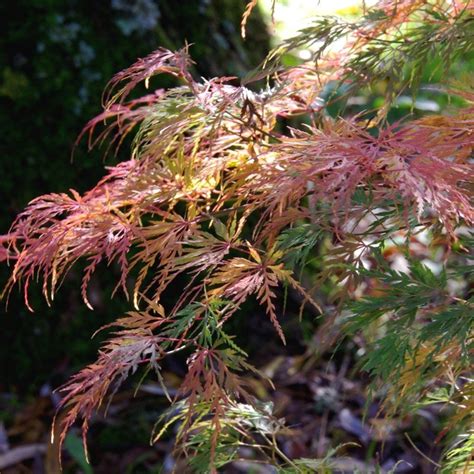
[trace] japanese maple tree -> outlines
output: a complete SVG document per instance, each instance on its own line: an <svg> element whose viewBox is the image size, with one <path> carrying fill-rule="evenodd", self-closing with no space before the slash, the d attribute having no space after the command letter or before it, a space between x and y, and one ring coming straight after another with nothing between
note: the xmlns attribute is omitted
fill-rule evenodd
<svg viewBox="0 0 474 474"><path fill-rule="evenodd" d="M362 367L372 375L375 388L385 386L386 410L407 410L429 400L453 405L455 409L445 430L460 435L448 448L444 469L468 468L474 441L471 416L474 405L474 381L469 376L473 313L468 284L450 285L473 274L468 249L472 242L472 127L474 123L472 76L457 81L450 77L451 65L473 51L474 23L472 2L459 0L381 0L353 21L324 16L270 52L262 67L237 84L235 78L196 79L187 47L175 52L159 49L112 78L103 97L103 112L87 124L79 139L87 137L90 148L104 143L116 150L128 135L134 134L129 160L108 168L105 175L91 191L43 195L32 201L14 222L8 235L0 237L0 258L12 264L12 274L3 296L17 283L23 287L27 307L30 283L40 277L44 296L50 303L69 269L81 258L85 263L81 295L89 308L88 283L100 262L117 263L121 274L117 285L134 308L118 318L96 361L78 373L62 388L61 444L69 428L80 419L85 447L90 417L126 378L143 366L153 370L161 382L161 360L181 350L189 354L187 375L152 438L154 442L176 422L176 445L199 473L213 471L236 458L240 444L255 444L263 458L286 472L314 472L308 459L289 459L278 445L278 436L285 428L246 386L243 374L254 370L226 324L232 318L248 318L241 306L250 299L260 304L284 345L285 335L277 299L284 287L300 295L302 310L321 318L322 324L339 325L347 336L373 329ZM386 116L404 90L416 97L427 63L438 59L446 80L435 89L453 102L444 112L390 123ZM325 107L383 83L383 98L377 109L331 118ZM181 85L131 99L135 86L160 73L174 76ZM442 269L436 274L425 264L416 244L421 237L442 254ZM298 66L284 67L282 56L302 46L311 48L312 57ZM308 259L318 262L313 285L304 285L300 277ZM404 270L393 267L389 250L395 248L407 261ZM174 305L166 304L162 296L178 282L181 286ZM256 2L250 1L244 14L242 29ZM264 79L267 85L257 92L252 84Z"/></svg>

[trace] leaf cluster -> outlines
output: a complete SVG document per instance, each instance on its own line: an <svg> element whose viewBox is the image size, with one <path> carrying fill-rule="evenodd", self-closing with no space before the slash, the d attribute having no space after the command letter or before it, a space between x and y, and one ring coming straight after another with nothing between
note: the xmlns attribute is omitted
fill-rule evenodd
<svg viewBox="0 0 474 474"><path fill-rule="evenodd" d="M102 347L97 361L76 374L64 387L61 445L74 421L81 418L84 444L91 416L126 378L143 366L154 370L165 388L160 366L164 358L181 350L189 353L186 375L156 441L171 424L178 423L177 444L201 472L213 471L238 456L238 448L247 441L273 464L287 464L304 473L308 463L294 463L279 449L276 437L282 425L256 403L242 376L246 371L258 374L224 326L233 317L243 318L242 306L252 299L260 305L284 344L285 334L277 299L280 287L292 288L311 311L332 321L340 313L347 314L347 333L376 327L378 332L363 367L390 386L385 397L398 405L404 400L416 401L437 384L454 384L466 372L472 343L472 302L464 295L453 295L447 288L453 261L463 276L469 262L461 244L458 258L453 256L464 227L472 225L472 130L474 114L472 87L449 91L461 97L465 106L450 113L373 128L360 117L329 119L314 109L314 100L334 77L358 80L399 72L400 57L407 55L421 67L432 47L419 47L428 38L447 38L442 48L450 57L471 47L466 39L472 25L468 7L405 0L401 2L383 1L359 23L347 24L325 19L282 47L287 48L328 39L317 52L316 68L291 68L275 77L275 85L258 92L234 84L232 78L194 79L187 47L175 52L161 48L112 78L104 95L104 111L87 124L80 138L87 136L90 147L108 143L108 149L118 149L127 135L135 133L129 159L109 168L104 178L90 191L44 195L34 200L16 219L8 236L2 237L0 259L12 260L13 270L4 295L16 284L22 284L27 305L29 284L40 277L46 301L51 301L68 271L79 260L86 260L81 288L84 301L89 307L88 284L100 262L117 265L121 273L117 284L135 309L116 321L116 331ZM411 254L410 238L423 230L444 242L444 269L438 276ZM408 242L404 252L411 258L408 270L393 270L382 250L397 232ZM128 98L136 86L158 74L173 75L182 85L168 90L156 90L138 100ZM305 287L296 275L313 255L320 269L314 288ZM330 43L351 33L346 44L348 54L334 64L323 54ZM311 125L284 131L278 121L295 113L306 113ZM324 297L323 284L330 281L337 291ZM458 419L466 419L465 405L459 404ZM178 298L170 304L167 294L178 289Z"/></svg>

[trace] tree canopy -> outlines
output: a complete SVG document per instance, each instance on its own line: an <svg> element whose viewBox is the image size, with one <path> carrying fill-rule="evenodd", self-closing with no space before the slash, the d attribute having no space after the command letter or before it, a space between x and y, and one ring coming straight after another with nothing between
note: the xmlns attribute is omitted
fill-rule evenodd
<svg viewBox="0 0 474 474"><path fill-rule="evenodd" d="M449 435L443 470L469 469L474 439L472 423L474 381L469 377L472 347L472 264L468 250L472 243L472 127L474 119L472 76L452 77L453 68L473 51L473 5L466 1L381 0L350 21L334 17L315 18L314 23L272 50L262 65L239 81L233 77L196 78L192 71L191 47L174 51L162 47L111 78L103 97L103 111L88 123L78 140L87 139L90 148L106 144L106 152L116 153L128 135L134 135L128 159L108 168L105 175L90 191L48 194L34 199L16 220L3 242L0 257L14 264L4 295L17 283L23 287L27 307L30 283L41 277L44 296L50 303L70 268L80 259L85 261L81 290L84 303L91 308L87 285L101 262L117 265L121 273L116 285L134 308L103 329L113 329L95 361L72 377L62 388L60 445L74 422L81 419L84 446L91 416L141 366L155 373L167 394L161 367L168 356L182 351L187 357L187 374L152 436L154 443L175 425L176 448L196 472L212 472L243 455L241 446L251 446L259 460L275 466L278 472L316 472L326 461L289 457L278 444L288 431L283 420L248 387L244 374L267 377L250 363L241 342L228 329L235 320L245 327L245 320L254 316L244 309L250 301L261 307L284 345L286 341L282 293L299 300L301 318L317 318L328 331L338 328L335 339L363 337L367 344L359 362L372 378L372 395L384 400L381 408L387 416L416 409L424 404L441 403L454 407L439 438ZM439 112L393 121L390 115L402 97L408 97L414 111L421 84L449 104ZM290 67L284 62L289 52L304 46L311 50L311 58ZM351 114L351 106L378 89L379 102ZM166 74L180 81L176 87L154 89L154 76ZM243 14L242 31L257 2L252 0ZM139 83L148 89L146 95L134 94ZM425 68L435 64L428 79ZM436 266L426 257L435 254ZM337 107L338 113L331 115L328 108Z"/></svg>

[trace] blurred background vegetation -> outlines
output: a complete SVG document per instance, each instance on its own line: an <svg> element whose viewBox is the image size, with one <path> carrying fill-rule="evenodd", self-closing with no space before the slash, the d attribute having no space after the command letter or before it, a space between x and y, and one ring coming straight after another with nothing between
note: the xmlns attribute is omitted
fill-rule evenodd
<svg viewBox="0 0 474 474"><path fill-rule="evenodd" d="M289 0L279 2L271 25L271 1L263 1L264 9L250 16L246 42L240 38L240 21L245 4L243 0L32 0L0 2L0 16L3 24L0 42L0 198L3 205L0 215L0 234L6 233L14 218L30 200L41 194L76 189L82 192L92 187L103 174L104 166L126 157L126 146L117 157L109 156L104 164L100 149L88 154L86 143L80 144L70 160L74 141L85 123L100 111L101 93L109 79L116 73L160 46L175 50L190 42L196 77L242 76L261 62L272 45L303 27L311 15L333 13L337 2L338 13L349 17L359 14L354 1L320 2ZM100 338L90 339L91 333L129 309L123 298L109 299L115 283L114 268L103 267L91 284L90 299L96 310L92 313L83 305L80 296L80 267L70 273L52 308L47 307L37 288L33 289L31 299L36 314L29 313L16 289L11 295L7 311L1 306L2 329L0 337L0 457L14 446L38 444L38 452L3 472L57 473L57 461L48 454L44 457L56 396L52 391L78 369L95 360ZM398 452L404 452L416 469L396 472L432 472L432 467L402 439L394 440L381 432L392 429L390 423L380 427L380 439L370 439L359 421L347 408L363 408L365 379L352 366L358 346L349 340L338 352L312 368L309 376L307 360L302 356L307 348L323 353L321 338L327 330L305 320L301 326L296 317L287 319L286 331L290 336L287 350L281 348L266 318L261 318L256 326L244 330L250 352L260 347L258 365L286 389L273 396L275 402L286 409L285 415L290 423L299 423L303 418L318 431L328 423L327 405L340 411L338 428L330 434L335 444L362 439L366 459L373 457L377 444L384 441L396 462ZM118 397L107 421L103 420L100 428L91 430L92 468L85 463L79 438L72 434L66 444L65 471L90 473L133 472L156 472L156 466L162 466L162 472L169 472L167 445L158 447L158 452L146 447L150 429L166 402L157 402L155 397L142 397L128 409L133 390L131 383ZM420 115L439 112L449 105L446 96L426 89L414 100L409 94L399 97L389 116L392 121L409 114ZM362 92L349 103L339 102L327 110L331 114L352 114L377 106L382 99L384 84ZM402 425L429 447L434 458L440 450L432 445L438 423L433 414L427 412L415 420L402 420ZM437 83L441 78L440 65L434 62L427 67L424 82ZM474 58L459 58L456 67L456 77L473 70ZM285 63L290 65L308 57L308 51L301 50L286 56ZM180 362L170 361L169 373L178 378L182 375ZM293 440L291 447L299 457L306 454L304 447ZM328 451L325 444L314 447L322 458ZM6 282L9 270L1 266L0 281ZM159 388L148 384L149 395L157 395ZM250 472L248 465L228 472ZM343 401L337 394L343 390L348 394ZM155 87L173 85L168 80ZM254 385L255 391L265 391L263 387ZM262 340L268 350L261 351Z"/></svg>

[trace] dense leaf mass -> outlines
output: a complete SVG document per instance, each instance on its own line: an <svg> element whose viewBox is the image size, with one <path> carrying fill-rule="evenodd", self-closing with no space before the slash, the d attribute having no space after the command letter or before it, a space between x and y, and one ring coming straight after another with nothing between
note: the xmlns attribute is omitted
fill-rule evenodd
<svg viewBox="0 0 474 474"><path fill-rule="evenodd" d="M160 49L113 77L104 96L104 111L87 125L82 135L89 137L89 147L106 143L115 150L129 133L135 133L130 159L108 169L106 176L88 193L49 194L33 200L0 242L0 260L12 260L13 272L4 294L17 282L23 285L27 306L29 284L41 276L45 298L50 302L70 267L85 258L82 295L89 308L88 283L100 262L119 265L121 277L117 283L136 308L116 322L117 330L101 351L98 360L77 374L62 389L65 414L61 441L78 416L83 422L84 443L90 418L105 398L142 365L153 368L160 378L160 361L175 351L189 350L188 371L165 426L181 421L177 438L185 452L210 465L210 471L232 459L239 437L275 442L275 433L282 428L276 419L271 435L253 422L249 410L259 410L262 421L269 416L252 398L238 373L252 369L224 326L250 298L259 302L284 344L285 338L277 303L280 286L296 291L307 310L331 321L341 318L349 334L372 325L382 327L364 366L378 380L391 383L386 403L416 402L442 383L453 386L452 404L464 398L473 381L455 382L466 374L472 342L472 301L448 289L448 272L465 272L467 244L466 230L474 221L471 192L474 97L471 85L452 84L438 93L456 96L463 105L446 113L388 124L385 119L389 106L406 86L415 90L426 58L439 54L446 64L472 49L472 4L459 1L382 0L358 22L345 23L332 18L321 19L271 53L259 78L271 73L267 87L257 93L227 77L196 81L189 70L191 63L187 48L177 52ZM383 78L388 81L384 103L373 116L333 117L325 114L321 97L330 84L356 86ZM412 251L413 238L424 233L443 246L445 267L442 276L435 276ZM170 74L181 81L180 87L157 91L138 99L129 99L138 83L148 83L155 74ZM315 44L313 60L283 71L278 58L293 47ZM321 268L313 288L305 287L297 275L316 244ZM411 264L404 272L392 268L383 250L395 239ZM180 284L180 296L173 306L163 302L167 288ZM289 459L274 445L281 462L297 472L306 472L300 463ZM301 115L307 118L307 125L284 128L281 120ZM459 402L456 423L469 419L469 408ZM327 280L337 287L328 298L321 293ZM330 45L345 37L345 47L336 54ZM409 77L402 65L406 60L414 63ZM244 24L256 2L250 2L243 19ZM207 448L210 457L199 457Z"/></svg>

